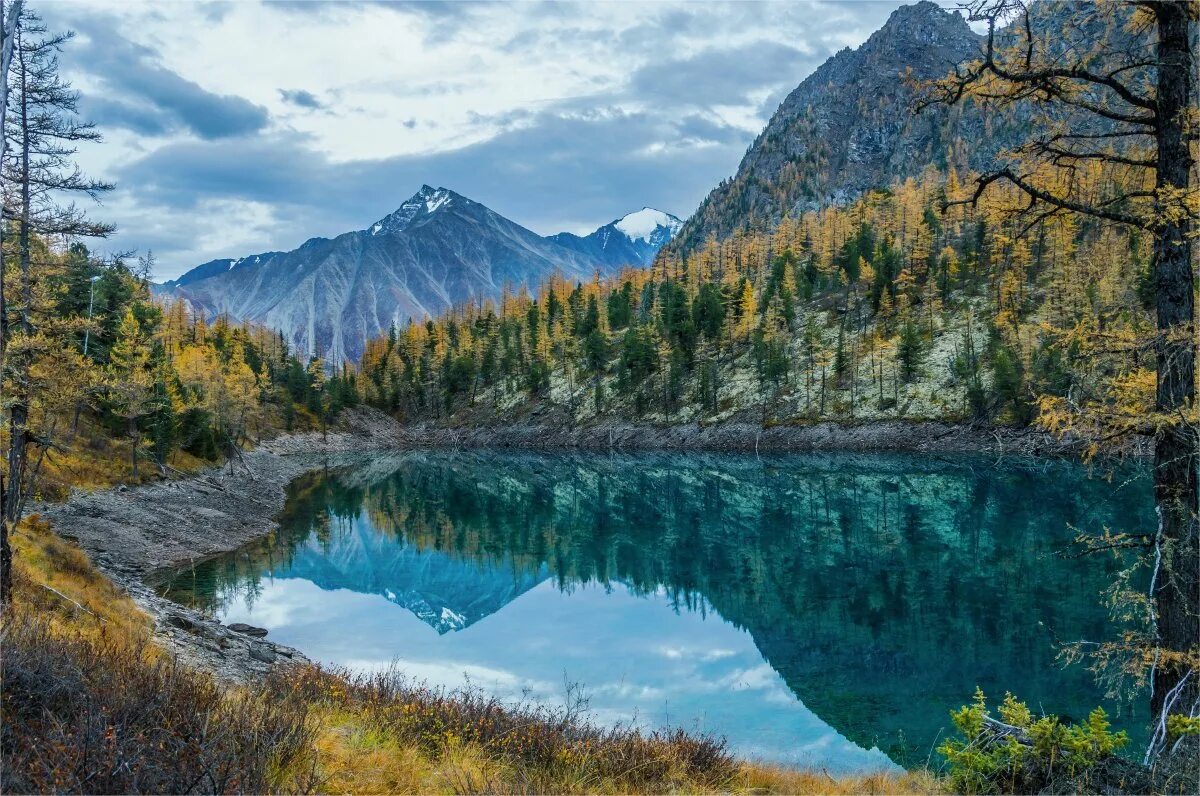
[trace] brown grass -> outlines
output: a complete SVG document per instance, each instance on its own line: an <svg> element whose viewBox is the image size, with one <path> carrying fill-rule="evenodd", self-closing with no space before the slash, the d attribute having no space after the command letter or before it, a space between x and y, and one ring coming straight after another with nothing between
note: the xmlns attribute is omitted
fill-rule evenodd
<svg viewBox="0 0 1200 796"><path fill-rule="evenodd" d="M85 417L74 436L61 435L55 441L55 447L42 456L34 491L37 498L50 501L65 500L72 488L87 490L106 489L122 484L143 483L161 478L157 463L145 456L140 459L138 477L132 476L131 443L127 438L113 437ZM215 463L202 460L183 451L173 451L166 463L179 473L194 473Z"/></svg>
<svg viewBox="0 0 1200 796"><path fill-rule="evenodd" d="M75 793L308 792L315 787L312 746L313 735L304 704L243 692L224 692L211 678L109 633L94 638L52 630L47 622L22 612L5 619L0 749L3 753L5 791L17 793L71 792Z"/></svg>
<svg viewBox="0 0 1200 796"><path fill-rule="evenodd" d="M829 794L835 796L854 794L936 794L944 792L939 781L930 773L923 771L896 774L884 772L861 775L844 775L835 777L827 773L758 764L745 764L740 771L736 791L745 793L814 795L819 794Z"/></svg>
<svg viewBox="0 0 1200 796"><path fill-rule="evenodd" d="M84 552L55 534L48 523L37 515L31 515L19 525L12 539L14 554L13 582L15 603L29 616L36 616L53 630L93 637L104 634L138 644L149 636L150 621L126 595L94 567Z"/></svg>
<svg viewBox="0 0 1200 796"><path fill-rule="evenodd" d="M410 683L399 672L360 676L311 668L289 678L290 687L303 694L324 719L321 739L322 765L330 791L426 791L531 793L660 792L710 792L728 790L739 777L739 766L719 739L680 732L644 733L631 729L594 726L573 707L554 709L531 704L505 705L477 690L444 691Z"/></svg>

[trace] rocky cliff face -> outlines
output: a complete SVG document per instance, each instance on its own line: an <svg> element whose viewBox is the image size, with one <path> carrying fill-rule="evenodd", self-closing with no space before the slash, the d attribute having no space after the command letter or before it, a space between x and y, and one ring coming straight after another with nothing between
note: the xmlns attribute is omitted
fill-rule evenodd
<svg viewBox="0 0 1200 796"><path fill-rule="evenodd" d="M935 106L917 113L915 107L920 84L944 77L957 65L982 57L983 37L972 31L963 16L926 0L899 8L859 49L840 51L804 80L782 103L744 157L734 177L716 187L663 250L678 255L702 245L708 237L723 238L739 230L772 228L783 215L856 198L867 190L920 174L930 166L945 167L952 149L955 163L980 171L995 165L998 155L1021 144L1029 134L1037 98L1002 109L984 110L969 100L950 108ZM1132 36L1127 25L1118 24L1108 30L1090 2L1059 0L1030 5L1030 27L1048 48L1083 53L1099 36ZM1084 113L1061 120L1077 131L1103 132L1107 126ZM1012 30L997 31L1002 45Z"/></svg>
<svg viewBox="0 0 1200 796"><path fill-rule="evenodd" d="M155 289L162 296L183 300L211 316L224 313L236 321L254 321L282 331L300 354L319 354L330 362L357 359L366 339L384 333L392 325L433 315L472 299L498 298L504 288L535 287L554 272L575 280L590 280L597 270L609 274L622 266L647 264L670 235L670 229L651 229L644 238L613 237L611 248L593 246L590 236L565 243L539 235L448 189L425 186L395 211L364 230L345 233L332 239L312 238L294 251L267 253L206 263Z"/></svg>
<svg viewBox="0 0 1200 796"><path fill-rule="evenodd" d="M735 176L714 189L668 247L672 252L694 248L711 235L721 238L741 228L767 228L792 209L853 198L865 189L918 173L931 163L945 163L946 150L952 139L981 124L979 118L958 110L935 109L916 116L911 111L916 81L936 79L979 52L980 40L962 17L927 1L897 9L885 25L856 50L841 50L807 78L784 100L742 161Z"/></svg>

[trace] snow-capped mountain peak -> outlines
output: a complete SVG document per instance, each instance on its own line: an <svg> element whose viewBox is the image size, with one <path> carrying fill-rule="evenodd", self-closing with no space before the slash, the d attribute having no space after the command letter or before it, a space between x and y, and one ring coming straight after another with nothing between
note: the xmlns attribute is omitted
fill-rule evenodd
<svg viewBox="0 0 1200 796"><path fill-rule="evenodd" d="M395 211L374 224L369 229L370 235L390 234L407 229L414 219L422 214L429 215L444 207L451 205L455 195L450 190L440 187L436 189L428 185L422 185L421 189L406 201Z"/></svg>
<svg viewBox="0 0 1200 796"><path fill-rule="evenodd" d="M450 193L444 189L438 189L426 199L426 213L433 213L441 207L450 203L451 199Z"/></svg>
<svg viewBox="0 0 1200 796"><path fill-rule="evenodd" d="M470 299L499 298L503 285L524 286L534 291L553 272L574 280L586 280L599 269L606 273L617 268L593 252L574 250L543 237L448 188L424 185L391 213L367 226L329 238L313 238L289 252L270 252L237 259L221 259L200 265L173 281L156 288L157 294L185 300L208 316L224 314L235 321L249 320L282 330L295 351L305 354L320 352L325 360L334 364L359 358L366 340L408 320L432 316ZM620 266L640 262L631 256L620 258Z"/></svg>
<svg viewBox="0 0 1200 796"><path fill-rule="evenodd" d="M249 320L282 330L297 353L319 353L331 363L358 359L367 339L409 319L431 316L469 299L498 298L503 285L523 285L533 290L552 273L582 282L597 272L613 275L623 268L647 266L678 226L678 219L649 207L606 225L585 238L565 233L545 238L450 189L425 185L391 213L368 226L330 238L312 238L290 252L271 252L205 263L156 288L157 294L183 300L208 315L226 314L233 321ZM616 227L620 222L638 238Z"/></svg>
<svg viewBox="0 0 1200 796"><path fill-rule="evenodd" d="M632 240L643 240L649 243L653 235L658 228L666 228L672 236L681 227L681 220L670 214L648 207L644 207L619 219L613 225L618 230Z"/></svg>

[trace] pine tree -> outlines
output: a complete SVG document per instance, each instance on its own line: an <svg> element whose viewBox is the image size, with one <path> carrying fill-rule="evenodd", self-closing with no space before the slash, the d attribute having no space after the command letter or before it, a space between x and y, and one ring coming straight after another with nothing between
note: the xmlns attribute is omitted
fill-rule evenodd
<svg viewBox="0 0 1200 796"><path fill-rule="evenodd" d="M149 341L131 307L125 314L118 328L116 339L110 352L108 369L110 380L108 388L111 398L114 413L125 420L131 447L131 470L135 480L139 475L139 453L143 443L141 420L151 413L154 387L154 379L150 369L150 352Z"/></svg>
<svg viewBox="0 0 1200 796"><path fill-rule="evenodd" d="M11 549L8 538L20 519L30 486L29 447L47 436L30 432L30 407L34 397L33 372L38 351L46 347L33 339L42 332L36 299L40 277L33 255L35 236L49 234L103 237L113 230L111 226L90 221L75 205L61 206L57 202L64 195L80 192L93 198L112 186L85 178L73 162L76 142L98 140L94 127L76 120L77 96L59 75L57 52L71 38L70 34L48 35L39 18L26 7L15 6L15 26L10 18L5 24L5 67L11 70L4 78L3 158L0 167L4 220L14 224L17 232L15 257L7 241L0 238L0 379L6 394L4 420L8 428L5 481L0 489L0 607L8 604L11 587ZM16 259L15 295L10 296L9 272L12 259Z"/></svg>

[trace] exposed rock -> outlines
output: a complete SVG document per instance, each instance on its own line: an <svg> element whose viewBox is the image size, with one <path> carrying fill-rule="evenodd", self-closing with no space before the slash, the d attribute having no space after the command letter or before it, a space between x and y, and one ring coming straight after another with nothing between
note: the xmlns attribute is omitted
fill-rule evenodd
<svg viewBox="0 0 1200 796"><path fill-rule="evenodd" d="M227 626L229 630L246 635L258 638L264 637L269 634L267 629L238 622L240 623L232 623Z"/></svg>
<svg viewBox="0 0 1200 796"><path fill-rule="evenodd" d="M404 440L407 447L484 447L541 449L796 452L820 450L837 450L866 452L909 451L930 453L981 452L1000 454L1050 456L1078 454L1088 443L1073 437L1060 438L1037 429L963 425L933 421L890 421L850 424L823 422L810 425L778 425L770 426L737 417L718 424L658 424L607 418L587 423L574 424L550 414L528 419L452 426L424 423L403 427ZM1130 447L1112 454L1149 455L1149 447L1137 440Z"/></svg>
<svg viewBox="0 0 1200 796"><path fill-rule="evenodd" d="M109 572L145 579L160 571L181 568L236 548L275 528L274 516L283 508L286 485L297 475L324 464L326 456L341 452L397 447L401 441L398 425L384 414L365 407L343 413L337 426L324 435L319 432L289 435L269 441L246 453L231 472L229 465L180 482L161 482L143 485L120 494L115 490L75 493L63 504L36 504L32 510L40 513L73 539Z"/></svg>
<svg viewBox="0 0 1200 796"><path fill-rule="evenodd" d="M251 658L262 662L270 664L275 662L276 656L272 648L264 644L249 644L248 653Z"/></svg>
<svg viewBox="0 0 1200 796"><path fill-rule="evenodd" d="M189 617L177 612L172 612L165 617L165 622L174 627L190 632L194 632L197 627L196 623Z"/></svg>

